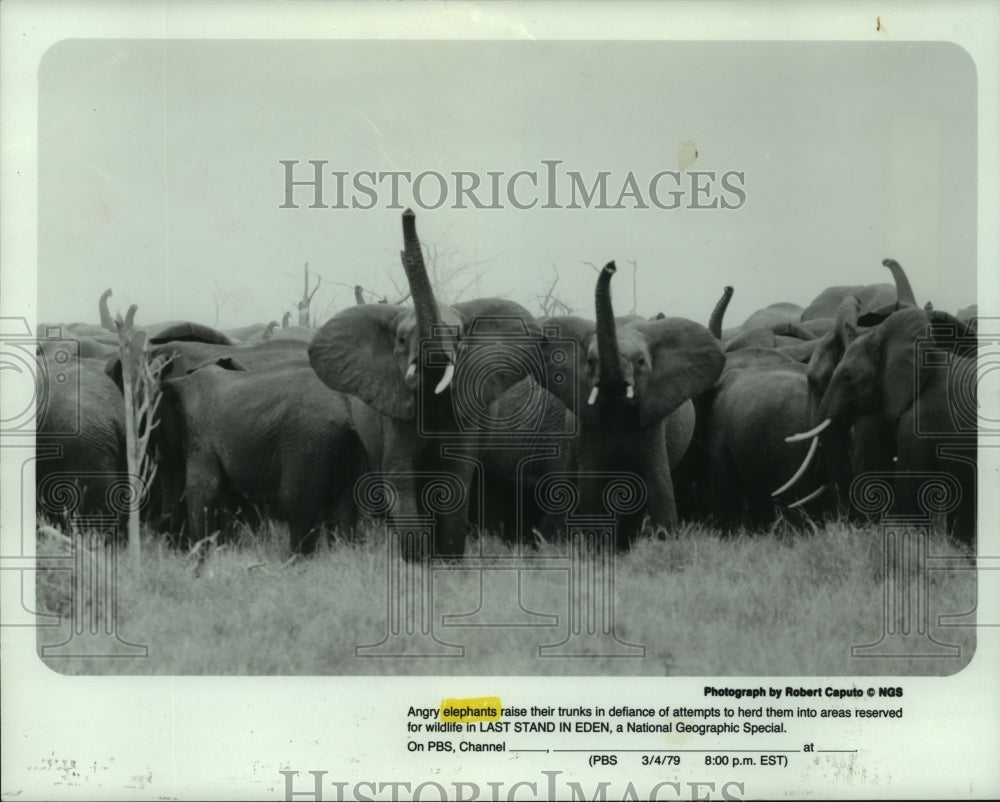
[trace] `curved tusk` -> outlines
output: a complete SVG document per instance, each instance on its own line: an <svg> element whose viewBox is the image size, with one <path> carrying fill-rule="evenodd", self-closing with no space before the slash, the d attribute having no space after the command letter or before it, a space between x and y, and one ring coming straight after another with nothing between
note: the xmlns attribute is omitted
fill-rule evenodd
<svg viewBox="0 0 1000 802"><path fill-rule="evenodd" d="M811 430L805 432L792 435L785 438L785 442L791 443L795 442L799 442L810 438L814 438L827 428L832 422L832 418L827 418L820 424Z"/></svg>
<svg viewBox="0 0 1000 802"><path fill-rule="evenodd" d="M451 383L454 371L454 364L450 361L446 367L444 375L434 390L435 394L439 394L449 387Z"/></svg>
<svg viewBox="0 0 1000 802"><path fill-rule="evenodd" d="M634 396L634 389L632 384L628 384L626 390L626 398L631 400Z"/></svg>
<svg viewBox="0 0 1000 802"><path fill-rule="evenodd" d="M795 484L807 469L817 449L819 443L818 438L814 438L810 446L808 453L800 466L794 475L783 485L778 489L772 493L773 498L783 493Z"/></svg>
<svg viewBox="0 0 1000 802"><path fill-rule="evenodd" d="M824 484L807 496L789 505L788 508L793 509L805 504L813 500L823 494L827 490L827 485Z"/></svg>
<svg viewBox="0 0 1000 802"><path fill-rule="evenodd" d="M593 405L598 397L598 386L594 385L588 399L588 405Z"/></svg>
<svg viewBox="0 0 1000 802"><path fill-rule="evenodd" d="M411 362L405 374L405 378L410 381L414 376L416 372L416 362Z"/></svg>

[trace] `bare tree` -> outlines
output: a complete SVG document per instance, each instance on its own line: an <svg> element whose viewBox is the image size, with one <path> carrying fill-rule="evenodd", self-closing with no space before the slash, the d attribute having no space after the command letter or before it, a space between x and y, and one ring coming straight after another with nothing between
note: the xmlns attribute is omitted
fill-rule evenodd
<svg viewBox="0 0 1000 802"><path fill-rule="evenodd" d="M304 277L303 294L301 300L297 303L298 313L298 324L303 327L310 327L310 315L309 311L310 305L315 294L319 288L323 278L317 274L317 281L316 285L310 293L309 288L309 266L307 261L304 266Z"/></svg>
<svg viewBox="0 0 1000 802"><path fill-rule="evenodd" d="M566 315L572 314L573 308L556 296L555 290L561 278L557 267L550 257L549 261L553 271L554 276L550 283L544 289L543 293L534 297L534 299L538 305L542 316L547 317Z"/></svg>
<svg viewBox="0 0 1000 802"><path fill-rule="evenodd" d="M231 295L223 289L216 278L214 281L215 290L213 294L213 299L215 308L214 325L217 327L220 321L220 314L223 308L228 304L231 299Z"/></svg>
<svg viewBox="0 0 1000 802"><path fill-rule="evenodd" d="M149 439L157 423L155 416L160 400L160 375L169 360L159 357L150 363L145 332L134 328L132 322L135 308L133 304L125 321L119 313L115 321L119 342L125 415L126 464L131 488L129 495L128 548L133 560L138 563L141 551L139 511L155 478L157 466L150 453Z"/></svg>

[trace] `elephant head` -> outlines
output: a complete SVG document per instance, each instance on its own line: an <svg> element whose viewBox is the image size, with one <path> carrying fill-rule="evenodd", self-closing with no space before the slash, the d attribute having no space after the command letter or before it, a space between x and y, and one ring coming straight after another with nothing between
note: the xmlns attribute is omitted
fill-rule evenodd
<svg viewBox="0 0 1000 802"><path fill-rule="evenodd" d="M548 389L572 411L582 415L585 423L594 417L594 409L611 410L624 421L633 418L639 427L658 423L683 403L712 386L722 371L725 360L718 342L704 326L685 319L667 317L653 321L635 321L616 327L611 302L610 281L616 270L612 261L600 272L595 293L596 325L577 317L550 318L543 322L545 329L557 324L560 336L576 340L580 359L575 372L577 382L555 380L550 371ZM587 399L579 409L577 399Z"/></svg>
<svg viewBox="0 0 1000 802"><path fill-rule="evenodd" d="M818 413L824 422L840 420L851 421L861 415L882 412L887 420L896 422L913 406L916 395L926 385L935 370L940 372L940 360L918 359L919 342L957 357L973 356L976 338L967 332L966 326L947 313L910 308L891 314L881 325L856 339L847 349L833 373L829 384L819 404Z"/></svg>
<svg viewBox="0 0 1000 802"><path fill-rule="evenodd" d="M504 370L492 372L474 387L453 387L462 338L471 332L501 337L504 333L523 334L533 317L522 305L495 297L447 305L437 303L428 277L411 210L403 213L404 250L401 254L413 301L413 308L387 304L362 304L344 309L319 330L308 349L311 365L322 380L331 388L355 396L391 419L411 420L415 417L418 392L427 404L443 404L455 395L475 392L477 405L489 403L526 375Z"/></svg>
<svg viewBox="0 0 1000 802"><path fill-rule="evenodd" d="M863 295L849 294L841 300L837 308L833 328L822 337L809 361L809 381L812 408L816 409L821 398L832 377L834 370L853 341L864 331L879 324L898 309L917 307L912 288L902 267L895 260L886 258L882 264L892 272L896 285L896 302L877 308L866 305Z"/></svg>

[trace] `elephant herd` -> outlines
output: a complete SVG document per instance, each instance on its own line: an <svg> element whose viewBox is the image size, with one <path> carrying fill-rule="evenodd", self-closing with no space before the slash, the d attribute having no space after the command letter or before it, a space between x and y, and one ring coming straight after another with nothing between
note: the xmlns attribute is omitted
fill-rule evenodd
<svg viewBox="0 0 1000 802"><path fill-rule="evenodd" d="M976 322L973 308L954 315L918 305L901 266L887 258L894 284L829 287L805 308L783 302L758 311L738 328L722 329L732 288L727 287L706 326L681 318L615 317L612 301L613 261L596 276L594 320L572 316L536 318L522 305L499 297L445 305L437 301L427 273L413 213L403 213L403 264L413 305L359 304L339 312L321 328L282 332L275 324L225 332L185 321L145 327L150 360L160 364L160 400L149 444L157 468L144 509L148 524L186 547L239 519L253 523L265 516L288 523L292 552L312 553L325 527L353 528L361 512L428 535L409 541L403 556L462 557L468 532L483 528L526 540L564 531L571 522L613 526L616 548L626 550L648 525L655 533L674 529L681 520L708 520L725 531L766 528L782 517L864 514L855 496L866 477L882 477L892 492L894 512L916 513L929 503L915 478L938 478L955 491L956 500L936 502L953 538L974 547L976 499ZM116 333L107 311L108 290L101 298L101 326L64 325L61 340L39 337L37 493L40 511L56 518L68 508L52 482L73 482L76 514L107 515L114 486L124 475L124 409ZM134 307L122 325L134 327Z"/></svg>

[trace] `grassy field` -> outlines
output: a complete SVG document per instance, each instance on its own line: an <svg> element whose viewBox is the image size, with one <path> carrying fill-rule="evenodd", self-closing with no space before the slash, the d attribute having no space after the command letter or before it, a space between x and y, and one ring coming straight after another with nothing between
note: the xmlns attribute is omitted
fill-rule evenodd
<svg viewBox="0 0 1000 802"><path fill-rule="evenodd" d="M665 540L644 539L614 563L614 639L597 634L572 641L575 657L538 647L564 642L572 622L567 544L545 544L532 555L538 562L527 570L474 571L455 563L433 571L433 634L449 657L412 657L432 639L416 639L390 651L403 657L357 657L356 647L383 641L387 626L387 561L384 530L378 525L357 542L332 541L311 558L288 560L287 532L280 524L241 534L235 541L203 549L200 556L182 553L151 536L143 537L141 564L133 564L124 552L118 558L117 632L124 641L148 646L148 657L133 659L46 656L49 667L63 673L318 675L405 674L536 675L821 675L952 674L967 664L975 649L974 628L936 626L938 615L971 611L976 605L975 573L957 546L932 536L929 554L952 557L952 566L926 572L931 638L960 647L960 657L852 658L851 646L878 642L883 634L883 547L878 528L832 523L812 533L782 531L725 538L709 528L689 524ZM71 570L38 571L38 609L65 615L63 627L39 629L39 647L67 640L75 604L82 604L83 621L108 621L101 595L83 589L75 600ZM576 604L601 613L611 607L601 600L608 583L585 584ZM468 551L514 558L514 552L495 537L471 538ZM66 555L72 547L68 538L42 534L38 542L39 555ZM453 626L452 616L475 612L484 598L476 626ZM600 578L603 563L588 556L576 568ZM107 554L88 547L83 558L98 564ZM626 644L645 646L643 657L612 656L637 651Z"/></svg>

